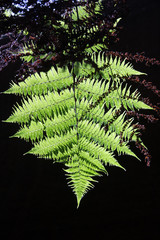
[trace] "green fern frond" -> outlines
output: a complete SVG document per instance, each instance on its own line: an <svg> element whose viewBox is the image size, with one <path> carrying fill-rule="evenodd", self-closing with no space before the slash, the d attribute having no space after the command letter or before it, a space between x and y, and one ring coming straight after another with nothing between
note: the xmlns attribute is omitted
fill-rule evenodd
<svg viewBox="0 0 160 240"><path fill-rule="evenodd" d="M96 43L98 44L94 44L94 45L90 47L86 47L85 52L90 54L95 52L104 51L102 50L107 48L106 47L105 45L101 43Z"/></svg>
<svg viewBox="0 0 160 240"><path fill-rule="evenodd" d="M90 189L94 187L95 186L91 183L94 182L98 182L92 178L96 176L101 176L100 172L107 174L107 173L104 167L99 160L92 157L86 152L84 151L80 151L82 152L78 155L79 154L75 154L71 161L67 164L66 163L66 167L68 167L68 169L65 169L66 174L68 179L69 179L69 183L68 183L71 187L77 198L77 207L79 207L80 202L83 197L88 191Z"/></svg>
<svg viewBox="0 0 160 240"><path fill-rule="evenodd" d="M132 123L134 119L135 118L130 118L129 120L125 120L125 113L121 114L114 122L113 120L113 123L108 126L109 130L112 132L116 132L116 134L120 135L121 133L121 137L124 138L125 141L130 141L128 140L132 141L130 140L136 141L137 139L137 135L139 134L138 129L136 129Z"/></svg>
<svg viewBox="0 0 160 240"><path fill-rule="evenodd" d="M88 54L93 62L96 64L99 69L99 71L98 71L93 67L92 63L90 63L85 60L81 63L75 63L74 67L76 72L77 65L78 67L77 77L88 77L92 76L92 78L94 78L99 79L100 77L106 80L110 80L111 77L116 83L118 79L123 79L123 81L125 81L123 78L123 77L135 75L143 75L146 73L143 73L134 69L132 65L130 63L126 63L126 61L121 62L120 58L115 57L114 60L112 56L110 58L105 55L105 52L100 52L99 51L98 56L96 52L95 53L89 54ZM90 50L92 51L91 47L90 49Z"/></svg>
<svg viewBox="0 0 160 240"><path fill-rule="evenodd" d="M131 93L130 88L127 84L123 87L121 83L117 89L111 91L112 87L113 89L113 84L111 85L109 80L106 85L106 83L102 81L86 79L86 80L79 84L77 88L79 89L79 93L82 97L86 96L87 97L92 96L92 98L95 102L101 95L105 94L105 99L107 108L114 107L119 108L123 106L126 110L131 109L131 110L140 109L151 109L153 108L149 106L141 101L139 101L140 94L136 89L135 91Z"/></svg>
<svg viewBox="0 0 160 240"><path fill-rule="evenodd" d="M99 159L101 161L106 165L108 164L112 166L116 166L121 168L124 169L118 162L114 157L113 153L109 152L111 151L106 151L106 149L104 147L100 146L92 141L90 141L83 137L81 137L79 141L79 149L85 150L85 151L89 152L90 155L94 157Z"/></svg>
<svg viewBox="0 0 160 240"><path fill-rule="evenodd" d="M69 185L73 190L77 198L77 209L79 206L80 202L83 197L88 191L90 189L94 187L95 186L91 183L96 181L92 178L93 175L92 175L89 170L89 173L85 171L87 169L88 172L88 167L85 167L87 166L80 164L83 163L83 162L79 156L75 155L71 163L67 164L68 169L66 170L64 170L68 173L66 174L69 181L68 183ZM99 174L95 171L94 170L94 176L96 173L96 176Z"/></svg>
<svg viewBox="0 0 160 240"><path fill-rule="evenodd" d="M54 92L50 93L50 91L47 95L41 96L35 96L26 100L24 100L22 106L18 105L15 109L13 114L5 121L7 122L27 123L29 120L37 120L41 121L49 117L49 118L55 115L56 114L57 115L69 108L74 106L73 91L74 90L69 91L67 88L63 93Z"/></svg>
<svg viewBox="0 0 160 240"><path fill-rule="evenodd" d="M139 159L136 155L130 148L130 142L139 142L145 147L141 140L139 130L134 118L128 117L126 111L149 110L154 109L140 100L140 94L138 90L133 90L131 84L126 80L129 76L146 74L134 69L131 63L108 54L107 49L110 35L116 31L116 27L121 18L119 18L111 24L102 19L102 10L104 10L102 0L94 1L85 1L73 3L74 7L68 9L61 14L58 20L54 19L54 21L48 20L47 23L51 27L49 31L54 33L55 37L51 37L53 41L50 45L36 51L37 47L33 43L29 44L25 44L19 52L23 61L32 63L38 59L51 62L53 56L58 56L55 61L61 61L63 55L66 66L55 65L47 72L34 73L23 81L16 83L12 82L9 89L4 93L19 95L22 97L22 102L14 106L12 115L5 122L19 123L20 129L11 137L17 137L32 142L33 146L26 154L33 154L39 158L50 159L55 163L61 163L65 166L64 169L69 184L76 196L77 200L77 206L79 206L81 200L88 191L93 188L98 178L104 174L108 174L108 166L114 166L125 170L117 160L117 156L122 155L128 155ZM60 38L64 32L65 36L62 48ZM61 48L59 56L57 50ZM115 2L113 8L119 3ZM108 31L108 26L112 27ZM68 40L67 45L64 41ZM35 56L38 51L39 55Z"/></svg>
<svg viewBox="0 0 160 240"><path fill-rule="evenodd" d="M84 121L79 123L79 133L81 137L84 137L90 141L91 140L104 147L105 149L110 150L113 152L116 150L119 154L127 154L129 153L129 149L127 148L126 144L120 144L121 140L119 136L117 136L115 132L110 133L108 130L107 134L104 129L105 128L100 128L100 125L86 120ZM130 152L130 155L134 155L134 156L136 155Z"/></svg>
<svg viewBox="0 0 160 240"><path fill-rule="evenodd" d="M3 93L10 94L29 95L38 95L45 94L49 91L58 90L60 90L72 84L73 82L73 77L66 66L66 68L57 68L57 71L53 66L47 73L41 72L40 74L36 73L30 76L23 82L17 83L19 84L12 83L10 88L6 91Z"/></svg>
<svg viewBox="0 0 160 240"><path fill-rule="evenodd" d="M134 72L129 65L111 60L111 64L105 66L107 58L100 58L99 54L97 59L94 59L98 66L104 68L100 69L103 73L108 72L107 78L98 78L91 65L85 62L75 64L71 71L66 68L57 67L57 71L54 67L46 73L34 74L27 78L23 83L13 84L9 90L4 93L8 93L24 95L22 103L14 107L13 114L5 121L18 123L22 125L19 131L12 137L18 137L33 142L33 148L28 153L47 159L51 159L55 162L64 164L67 168L65 171L71 187L76 195L78 207L82 198L89 189L93 188L95 180L94 177L98 177L107 172L104 166L115 166L124 169L118 162L115 157L115 153L119 155L123 154L132 156L139 159L130 149L129 145L130 141L135 141L140 140L138 131L133 124L133 119L126 120L125 110L131 109L133 112L137 109L153 109L139 100L140 95L137 90L132 92L129 85L117 80L116 78L121 78L122 74L130 74ZM122 70L120 75L113 78L114 67L117 63ZM120 112L118 117L116 112Z"/></svg>
<svg viewBox="0 0 160 240"><path fill-rule="evenodd" d="M17 137L22 138L26 140L29 140L34 141L39 140L43 138L46 133L47 137L51 137L55 135L55 134L59 135L63 132L64 134L69 128L69 127L74 125L75 123L75 114L74 109L70 109L66 114L60 115L57 117L55 114L54 119L51 119L47 118L47 120L43 120L42 122L34 122L33 120L29 126L26 125L17 132L13 137Z"/></svg>
<svg viewBox="0 0 160 240"><path fill-rule="evenodd" d="M71 146L74 144L76 144L76 129L72 130L66 134L64 136L63 134L60 136L55 135L54 137L43 139L45 140L40 140L39 143L35 143L34 146L28 153L31 153L41 157L45 157L46 156L50 157L54 159L56 159L56 154L58 154L58 151L62 152L67 149L67 147L71 149Z"/></svg>
<svg viewBox="0 0 160 240"><path fill-rule="evenodd" d="M115 57L114 60L112 56L110 56L110 58L105 56L105 53L98 52L98 57L96 53L95 53L91 55L91 59L97 64L99 68L106 66L106 67L103 72L104 76L109 74L111 76L116 76L121 77L135 75L146 75L146 74L141 72L134 69L131 63L126 63L126 59L125 61L124 59L122 63L120 59L121 58Z"/></svg>
<svg viewBox="0 0 160 240"><path fill-rule="evenodd" d="M22 48L18 51L19 54L23 54L24 55L20 58L26 62L34 62L35 60L35 56L34 58L32 48L34 48L34 44L32 41L31 44L27 44L25 43Z"/></svg>
<svg viewBox="0 0 160 240"><path fill-rule="evenodd" d="M140 94L136 89L133 93L130 93L130 88L131 87L127 88L127 84L123 87L122 88L122 84L120 84L119 88L110 92L106 98L105 97L107 107L109 108L110 106L113 107L119 108L123 106L126 110L130 109L134 111L136 109L150 109L152 110L153 108L143 102L139 100Z"/></svg>
<svg viewBox="0 0 160 240"><path fill-rule="evenodd" d="M84 6L79 6L77 7L78 9L78 17L77 14L77 10L74 8L71 15L73 21L83 20L88 18L89 17L89 13L86 11L86 7Z"/></svg>
<svg viewBox="0 0 160 240"><path fill-rule="evenodd" d="M114 61L111 55L109 62L107 63L112 66L111 69L113 74L118 75L120 77L126 76L137 75L146 75L146 74L141 72L134 69L133 68L132 64L130 63L126 63L125 59L122 63L120 60L120 58L115 57Z"/></svg>

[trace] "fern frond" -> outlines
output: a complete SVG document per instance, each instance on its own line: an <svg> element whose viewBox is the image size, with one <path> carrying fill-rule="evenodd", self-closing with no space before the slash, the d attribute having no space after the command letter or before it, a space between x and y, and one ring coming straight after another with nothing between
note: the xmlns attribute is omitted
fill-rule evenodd
<svg viewBox="0 0 160 240"><path fill-rule="evenodd" d="M98 144L100 144L100 146L103 146L106 150L110 150L113 152L116 150L120 156L120 154L126 154L131 155L137 158L137 156L131 151L127 145L127 143L121 143L121 139L119 135L121 134L117 134L114 132L110 133L110 131L105 132L104 128L100 128L100 125L95 123L85 120L79 123L79 133L81 137L84 137L90 141L91 140ZM124 136L126 133L126 132L131 135L132 132L128 131L123 132Z"/></svg>
<svg viewBox="0 0 160 240"><path fill-rule="evenodd" d="M122 84L120 84L119 88L110 92L106 98L105 97L107 107L109 108L110 106L112 107L116 106L116 108L119 108L123 106L126 110L130 109L134 111L136 109L148 109L152 110L153 108L143 102L139 100L140 94L136 89L132 94L130 91L130 86L128 89L127 84L123 87L122 88Z"/></svg>
<svg viewBox="0 0 160 240"><path fill-rule="evenodd" d="M96 176L101 176L101 173L100 175L99 171L103 172L107 174L107 173L104 167L99 160L92 157L86 152L85 151L81 151L80 155L76 154L74 155L72 159L72 161L68 161L70 162L65 165L69 168L65 170L67 177L69 180L68 184L73 188L73 192L74 192L77 198L77 207L79 207L80 202L83 197L88 191L89 190L95 186L91 183L94 182L98 182L92 178Z"/></svg>
<svg viewBox="0 0 160 240"><path fill-rule="evenodd" d="M81 164L82 161L79 156L75 155L71 163L67 164L68 169L66 170L69 181L68 183L71 188L73 188L73 192L74 192L77 198L77 207L79 207L80 202L83 197L88 191L90 189L94 187L95 186L91 183L96 181L91 177L93 176L89 171L89 173L85 171L87 169L88 171L88 168ZM96 171L94 171L94 174L98 175Z"/></svg>
<svg viewBox="0 0 160 240"><path fill-rule="evenodd" d="M140 94L136 89L135 91L131 93L130 88L127 84L123 87L121 83L118 89L112 90L113 83L111 86L110 81L108 81L106 85L106 82L87 79L80 84L76 87L80 90L79 93L82 97L87 97L92 96L93 101L96 101L101 96L105 93L105 99L107 108L112 107L120 108L123 106L126 110L131 109L131 110L140 109L151 109L153 108L146 104L141 101L139 101Z"/></svg>
<svg viewBox="0 0 160 240"><path fill-rule="evenodd" d="M77 86L77 90L80 96L81 97L85 97L83 96L90 98L92 96L93 101L96 101L99 97L100 96L104 94L105 93L109 93L110 86L110 82L109 80L106 84L104 81L93 80L87 79L85 80Z"/></svg>
<svg viewBox="0 0 160 240"><path fill-rule="evenodd" d="M104 51L102 50L107 48L106 47L105 45L101 43L97 43L97 44L92 45L94 46L89 47L87 46L85 50L85 52L90 54L93 53L101 51Z"/></svg>
<svg viewBox="0 0 160 240"><path fill-rule="evenodd" d="M42 121L44 119L52 117L56 114L57 115L74 105L73 94L73 90L69 91L67 88L63 93L59 94L57 93L59 92L50 93L50 91L47 95L41 96L35 96L26 100L24 100L22 106L18 105L15 109L13 114L5 121L7 122L27 123L29 120L34 120L39 119L37 120Z"/></svg>
<svg viewBox="0 0 160 240"><path fill-rule="evenodd" d="M20 130L16 133L11 137L17 137L23 139L27 141L29 140L34 141L42 139L44 135L44 124L43 126L42 122L36 122L32 121L29 127L26 125L20 129Z"/></svg>
<svg viewBox="0 0 160 240"><path fill-rule="evenodd" d="M31 44L27 44L25 43L22 48L18 51L18 54L22 54L24 55L20 58L26 62L34 62L35 60L35 56L34 58L32 48L34 48L34 44L32 41Z"/></svg>
<svg viewBox="0 0 160 240"><path fill-rule="evenodd" d="M71 149L71 146L76 143L76 130L74 129L67 133L67 134L59 136L55 135L54 137L43 139L45 140L40 140L39 143L35 143L34 146L28 153L34 154L38 156L44 157L47 156L52 158L54 159L58 158L56 156L58 153L59 150L62 154L64 151L65 150L67 150L67 147Z"/></svg>
<svg viewBox="0 0 160 240"><path fill-rule="evenodd" d="M83 137L81 137L81 139L79 141L79 148L83 150L88 151L90 155L94 157L99 159L101 161L106 165L108 164L114 166L120 167L120 168L124 169L118 162L115 158L114 159L113 153L109 152L111 151L105 151L107 150L103 147L97 145L99 144L97 144L92 141L90 141Z"/></svg>
<svg viewBox="0 0 160 240"><path fill-rule="evenodd" d="M109 57L105 56L105 53L98 52L98 57L95 53L91 55L91 59L97 64L99 68L106 66L106 67L103 71L104 76L109 74L111 76L116 76L121 77L135 75L145 75L145 73L143 73L134 69L131 63L126 63L126 61L125 59L122 63L120 59L121 58L115 57L114 60L112 56L111 55L109 59Z"/></svg>
<svg viewBox="0 0 160 240"><path fill-rule="evenodd" d="M100 69L100 75L98 75L92 65L83 61L82 63L76 62L70 72L68 68L53 68L47 73L33 74L22 83L12 85L6 93L11 93L24 95L23 101L14 108L13 114L5 121L19 123L22 125L19 131L12 137L18 137L27 140L33 141L33 147L28 153L47 159L51 159L55 162L62 163L67 167L66 171L69 183L76 195L78 206L83 196L92 188L95 181L94 177L101 176L102 173L108 173L103 165L109 165L119 167L124 169L118 162L115 157L115 153L129 155L139 159L129 148L129 142L140 140L138 131L133 123L133 119L125 120L125 110L131 109L133 111L137 109L153 109L139 100L140 94L137 90L131 92L131 87L121 81L121 76L127 74L133 74L131 67L116 60L110 60L110 65L106 65L107 58L98 55L98 58L93 58ZM121 73L113 78L113 73L117 74L114 68L116 64L122 69ZM108 126L106 131L104 125ZM105 76L102 78L97 76Z"/></svg>
<svg viewBox="0 0 160 240"><path fill-rule="evenodd" d="M97 0L93 1L70 1L69 5L53 5L58 8L55 12L55 18L50 19L46 15L42 22L46 23L48 37L52 42L47 44L47 38L41 37L40 31L37 31L35 45L28 43L23 46L19 52L22 60L27 62L26 66L30 67L33 62L32 70L41 67L48 68L54 61L54 66L47 72L36 73L31 75L23 81L16 83L12 82L11 87L4 93L18 95L22 95L22 102L13 107L13 112L6 122L19 123L20 129L13 136L32 142L33 148L26 153L35 155L39 158L50 159L55 163L63 163L65 167L65 172L70 185L76 195L78 207L85 194L93 187L97 177L107 174L108 166L114 166L125 170L117 160L117 155L129 155L138 159L136 155L130 148L130 142L140 143L144 147L146 146L141 141L139 130L134 118L126 118L126 110L137 111L142 109L151 110L154 109L140 100L140 94L138 90L132 90L131 82L127 82L127 77L134 75L144 75L145 73L135 70L131 63L114 56L108 56L108 45L111 35L116 31L116 27L120 19L115 20L116 14L113 17L103 20L102 12L103 8L103 0ZM113 8L118 5L118 1L114 1L113 5L107 4ZM67 10L64 6L70 6ZM61 67L63 63L66 67ZM39 49L38 46L44 46Z"/></svg>
<svg viewBox="0 0 160 240"><path fill-rule="evenodd" d="M13 137L17 137L25 139L25 140L29 140L34 141L42 139L45 135L45 133L47 137L51 137L55 135L55 134L59 135L62 133L66 133L66 132L69 128L75 124L75 113L73 108L66 113L67 114L59 115L58 118L55 114L54 118L49 119L48 117L47 120L43 120L42 122L34 122L33 120L29 126L26 125L17 132Z"/></svg>
<svg viewBox="0 0 160 240"><path fill-rule="evenodd" d="M133 123L132 125L132 123L134 119L135 118L132 118L125 120L125 115L126 117L125 113L123 113L114 121L113 122L113 123L108 126L109 130L109 131L114 132L116 132L119 136L121 133L121 137L126 141L132 140L135 141L137 140L137 136L139 133L137 128L136 130Z"/></svg>
<svg viewBox="0 0 160 240"><path fill-rule="evenodd" d="M36 95L47 94L48 91L54 91L60 90L72 84L73 82L73 78L67 67L65 68L57 68L57 71L53 66L47 73L41 72L40 74L36 73L30 76L23 82L17 83L19 84L12 83L10 88L6 91L3 93L10 94L29 95Z"/></svg>
<svg viewBox="0 0 160 240"><path fill-rule="evenodd" d="M117 79L123 79L123 81L125 81L123 78L123 77L135 75L142 75L146 74L136 70L135 70L131 64L132 63L126 63L125 59L122 63L120 60L121 59L116 57L113 59L112 55L110 58L105 55L105 52L100 52L99 51L98 56L96 52L91 54L88 53L91 59L97 66L99 70L97 71L93 66L91 62L90 64L87 60L83 60L82 63L75 62L74 67L78 77L91 77L97 79L102 78L106 80L110 80L112 78L113 81L117 82ZM92 50L93 49L89 48L91 50L88 50L92 52ZM78 73L76 70L78 67Z"/></svg>

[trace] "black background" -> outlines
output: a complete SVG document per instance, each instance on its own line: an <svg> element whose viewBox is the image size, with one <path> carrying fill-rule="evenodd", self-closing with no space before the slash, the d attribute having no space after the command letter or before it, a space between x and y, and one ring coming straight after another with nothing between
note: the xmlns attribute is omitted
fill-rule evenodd
<svg viewBox="0 0 160 240"><path fill-rule="evenodd" d="M120 161L127 170L126 172L120 169L113 167L108 168L109 176L105 176L99 179L99 183L84 197L78 210L76 208L76 199L66 182L65 176L61 165L53 165L52 162L37 158L31 155L22 155L32 147L23 141L8 137L16 133L17 125L11 124L1 123L1 129L0 180L0 234L4 240L8 237L14 239L23 239L28 238L41 239L78 239L82 238L95 239L128 239L143 240L158 239L160 236L159 224L160 206L160 196L159 181L160 183L159 164L160 159L159 152L159 144L160 122L153 125L147 125L147 130L144 135L143 140L148 147L152 156L151 167L146 167L142 156L137 152L142 159L142 162L130 157L121 157ZM120 35L120 41L117 45L117 49L134 53L144 51L146 56L159 58L160 54L160 13L160 0L128 0L128 14L123 22L124 28ZM7 119L11 112L13 103L17 100L15 96L1 95L1 104L1 119ZM148 78L160 88L160 69L156 66L148 68L141 64L136 66L137 70L148 72ZM12 64L5 69L1 74L1 91L8 89L9 84L15 73L16 65Z"/></svg>

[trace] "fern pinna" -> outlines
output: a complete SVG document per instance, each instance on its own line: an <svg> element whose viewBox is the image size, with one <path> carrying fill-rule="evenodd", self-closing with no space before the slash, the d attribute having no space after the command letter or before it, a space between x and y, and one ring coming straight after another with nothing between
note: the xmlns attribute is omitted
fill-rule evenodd
<svg viewBox="0 0 160 240"><path fill-rule="evenodd" d="M47 159L51 159L56 163L61 163L65 166L64 170L69 184L76 196L78 207L82 198L94 185L95 177L107 174L107 170L108 166L116 166L125 169L117 161L116 156L126 154L139 159L129 146L130 142L140 143L145 148L140 137L139 127L135 122L134 118L125 115L129 111L135 112L141 109L153 110L151 107L140 100L140 94L137 89L132 89L130 82L127 82L127 77L141 75L145 74L133 69L133 66L125 61L121 61L120 58L106 55L104 50L106 47L106 38L105 35L101 42L92 43L89 33L96 35L99 28L91 24L89 28L85 28L85 24L80 24L82 19L88 22L93 16L88 12L88 8L84 5L73 8L70 15L73 28L71 32L73 44L70 48L76 48L76 51L81 51L76 44L80 44L81 36L88 41L83 50L83 57L79 61L76 54L74 61L69 60L65 66L57 65L52 66L50 70L46 72L35 73L27 77L24 81L17 83L12 83L11 86L5 93L10 94L22 95L22 103L15 106L12 115L5 121L20 124L20 130L13 136L23 139L27 141L31 140L33 144L33 148L28 153ZM33 47L29 47L28 56L23 57L23 60L30 62L33 60ZM100 16L102 6L100 1L96 1L97 3L93 8ZM60 21L59 24L68 31L68 25ZM27 53L27 45L23 50ZM40 60L47 56L41 55ZM115 30L111 29L111 33ZM67 50L63 54L67 54Z"/></svg>

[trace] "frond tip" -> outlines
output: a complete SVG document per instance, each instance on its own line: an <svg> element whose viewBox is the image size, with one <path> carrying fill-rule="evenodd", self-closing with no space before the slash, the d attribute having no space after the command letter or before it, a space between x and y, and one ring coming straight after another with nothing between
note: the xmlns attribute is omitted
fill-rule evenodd
<svg viewBox="0 0 160 240"><path fill-rule="evenodd" d="M65 169L65 170L67 177L69 181L68 183L71 188L72 188L74 193L75 193L77 200L77 209L79 206L80 202L83 197L90 189L94 187L95 186L91 183L94 182L98 182L92 178L96 176L100 176L102 175L98 172L101 171L105 172L107 173L105 169L101 163L98 160L91 157L89 155L87 152L82 151L82 153L78 154L74 154L71 161L66 164L65 165L69 168Z"/></svg>

